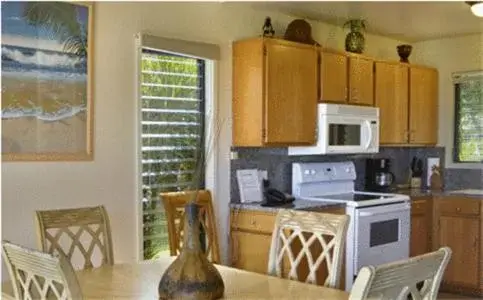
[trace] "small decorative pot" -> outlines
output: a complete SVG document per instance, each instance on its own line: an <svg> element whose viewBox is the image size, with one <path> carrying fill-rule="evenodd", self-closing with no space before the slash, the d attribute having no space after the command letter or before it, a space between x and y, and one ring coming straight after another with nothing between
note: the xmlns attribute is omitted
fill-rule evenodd
<svg viewBox="0 0 483 300"><path fill-rule="evenodd" d="M344 27L349 26L351 31L347 35L345 41L345 50L349 52L358 53L360 54L363 53L365 45L365 38L363 32L365 29L365 20L348 20L344 25Z"/></svg>
<svg viewBox="0 0 483 300"><path fill-rule="evenodd" d="M408 44L401 44L403 45L398 45L397 48L398 55L400 56L400 62L409 63L408 57L410 56L412 50L412 46Z"/></svg>
<svg viewBox="0 0 483 300"><path fill-rule="evenodd" d="M224 296L224 284L221 276L215 266L208 260L206 255L201 246L200 239L200 231L199 208L197 204L193 203L188 203L185 208L184 233L182 249L179 255L164 272L158 286L159 299L182 299L209 300L218 299Z"/></svg>

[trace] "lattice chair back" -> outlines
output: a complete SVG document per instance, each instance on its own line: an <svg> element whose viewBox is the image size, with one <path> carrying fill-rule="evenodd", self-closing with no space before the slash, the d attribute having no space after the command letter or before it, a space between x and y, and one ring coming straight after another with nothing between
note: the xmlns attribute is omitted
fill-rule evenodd
<svg viewBox="0 0 483 300"><path fill-rule="evenodd" d="M86 269L96 267L107 264L111 266L114 262L111 233L108 215L103 205L94 207L87 207L68 209L37 211L36 216L38 231L39 244L42 250L49 253L62 253L68 258L75 269Z"/></svg>
<svg viewBox="0 0 483 300"><path fill-rule="evenodd" d="M164 205L168 229L169 239L170 255L175 256L179 254L182 247L184 223L185 214L184 210L186 204L190 202L195 197L194 193L197 193L195 202L200 206L200 217L201 225L205 234L205 248L207 256L213 263L220 263L220 255L219 248L216 225L214 217L214 209L213 209L211 192L208 190L198 190L200 191L169 192L161 193L160 197Z"/></svg>
<svg viewBox="0 0 483 300"><path fill-rule="evenodd" d="M349 220L349 216L332 214L282 209L277 214L275 226L272 237L268 268L268 273L273 276L284 277L281 270L286 268L285 264L288 260L288 279L297 280L312 284L316 284L323 279L319 278L320 274L319 270L325 266L327 276L323 282L326 287L338 288L341 275L343 253L348 225ZM307 274L301 275L300 269L303 264L308 269ZM298 278L302 276L306 278Z"/></svg>
<svg viewBox="0 0 483 300"><path fill-rule="evenodd" d="M2 253L11 278L15 297L17 299L82 299L82 294L76 277L73 269L67 258L62 254L58 254L54 255L26 248L6 241L2 241Z"/></svg>
<svg viewBox="0 0 483 300"><path fill-rule="evenodd" d="M391 300L406 300L410 294L414 300L436 300L443 275L452 253L451 249L447 247L443 247L436 251L411 258L407 260L399 261L378 266L365 266L360 270L352 287L349 299L354 300L378 299ZM418 289L416 285L423 282L422 288Z"/></svg>

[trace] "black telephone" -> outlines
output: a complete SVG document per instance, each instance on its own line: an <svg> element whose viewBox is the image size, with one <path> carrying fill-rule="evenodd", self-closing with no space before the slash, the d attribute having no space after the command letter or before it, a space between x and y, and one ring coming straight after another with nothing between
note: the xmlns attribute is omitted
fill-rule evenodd
<svg viewBox="0 0 483 300"><path fill-rule="evenodd" d="M286 205L292 203L295 199L293 196L275 189L273 188L267 188L264 194L265 194L266 201L260 205L265 206L279 206Z"/></svg>

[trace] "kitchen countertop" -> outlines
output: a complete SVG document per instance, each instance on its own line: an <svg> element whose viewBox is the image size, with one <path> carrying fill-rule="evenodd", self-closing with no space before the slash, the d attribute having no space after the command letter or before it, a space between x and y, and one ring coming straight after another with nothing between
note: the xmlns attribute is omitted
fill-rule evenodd
<svg viewBox="0 0 483 300"><path fill-rule="evenodd" d="M345 203L330 202L322 201L312 201L297 199L292 204L273 207L268 207L260 206L261 202L243 203L230 203L230 208L253 210L257 211L276 212L281 208L288 208L298 210L317 210L327 208L341 208L346 206ZM426 189L399 189L390 193L402 194L407 195L413 198L429 196L464 196L477 199L483 199L483 195L478 194L480 190L470 190L466 189L456 190L444 190L434 191Z"/></svg>
<svg viewBox="0 0 483 300"><path fill-rule="evenodd" d="M483 194L477 194L478 190L470 189L448 190L436 190L434 191L426 189L399 189L393 192L395 193L404 194L413 197L436 196L463 196L478 199L483 199Z"/></svg>
<svg viewBox="0 0 483 300"><path fill-rule="evenodd" d="M257 211L276 212L281 208L286 208L298 210L313 210L315 211L320 209L329 208L341 208L345 207L345 203L341 203L320 201L310 201L306 200L296 199L293 203L286 205L274 207L268 207L260 206L261 202L245 203L230 203L230 208L240 209L255 210Z"/></svg>

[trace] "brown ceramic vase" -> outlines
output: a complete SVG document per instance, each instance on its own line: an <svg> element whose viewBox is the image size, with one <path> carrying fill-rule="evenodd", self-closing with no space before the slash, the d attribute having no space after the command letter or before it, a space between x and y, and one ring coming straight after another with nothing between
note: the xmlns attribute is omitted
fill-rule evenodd
<svg viewBox="0 0 483 300"><path fill-rule="evenodd" d="M407 63L409 63L408 57L410 56L412 50L412 46L407 44L401 44L403 45L398 45L397 48L398 55L400 56L400 62Z"/></svg>
<svg viewBox="0 0 483 300"><path fill-rule="evenodd" d="M159 283L158 289L159 295L159 299L194 299L199 300L218 299L224 296L224 284L221 276L215 266L210 262L201 246L200 239L200 231L199 206L194 203L188 203L185 208L184 235L181 253L165 271Z"/></svg>

